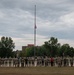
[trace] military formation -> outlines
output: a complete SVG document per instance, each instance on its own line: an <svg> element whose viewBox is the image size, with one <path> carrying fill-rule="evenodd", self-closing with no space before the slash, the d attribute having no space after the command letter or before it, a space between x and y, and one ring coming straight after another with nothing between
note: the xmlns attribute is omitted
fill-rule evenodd
<svg viewBox="0 0 74 75"><path fill-rule="evenodd" d="M47 66L51 67L55 66L56 67L64 67L69 66L73 67L74 65L74 58L68 57L62 57L64 58L60 57L55 57L57 58L49 57L44 57L46 58L42 57L34 57L36 58L32 57L20 57L16 58L0 58L0 67L35 67L33 66L37 67L35 66L47 67Z"/></svg>

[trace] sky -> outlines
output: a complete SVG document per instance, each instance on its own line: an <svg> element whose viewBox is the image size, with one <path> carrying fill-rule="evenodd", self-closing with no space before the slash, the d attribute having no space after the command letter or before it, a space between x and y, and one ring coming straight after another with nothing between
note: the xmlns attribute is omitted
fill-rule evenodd
<svg viewBox="0 0 74 75"><path fill-rule="evenodd" d="M62 44L68 43L70 46L74 47L74 0L0 0L0 39L3 36L7 37L11 37L13 41L15 44L15 50L21 50L22 48L22 46L26 46L28 44L33 44L34 42L34 20L35 4L36 6L36 24L37 28L36 30L37 32L36 37L37 35L36 39L37 37L36 45L40 45L44 44L44 42L49 40L51 36L52 37L58 38L58 42Z"/></svg>

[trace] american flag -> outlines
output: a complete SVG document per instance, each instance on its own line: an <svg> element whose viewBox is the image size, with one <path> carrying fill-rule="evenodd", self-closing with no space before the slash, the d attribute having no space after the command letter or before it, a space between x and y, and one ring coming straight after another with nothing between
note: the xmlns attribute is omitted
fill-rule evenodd
<svg viewBox="0 0 74 75"><path fill-rule="evenodd" d="M35 26L35 30L37 28L36 24Z"/></svg>

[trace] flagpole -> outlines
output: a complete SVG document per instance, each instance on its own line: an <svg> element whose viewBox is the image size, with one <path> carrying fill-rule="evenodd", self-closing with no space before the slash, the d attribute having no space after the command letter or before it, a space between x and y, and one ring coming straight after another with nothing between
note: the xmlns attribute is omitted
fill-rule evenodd
<svg viewBox="0 0 74 75"><path fill-rule="evenodd" d="M36 47L36 6L35 4L35 8L34 17L34 58L36 54L35 45Z"/></svg>

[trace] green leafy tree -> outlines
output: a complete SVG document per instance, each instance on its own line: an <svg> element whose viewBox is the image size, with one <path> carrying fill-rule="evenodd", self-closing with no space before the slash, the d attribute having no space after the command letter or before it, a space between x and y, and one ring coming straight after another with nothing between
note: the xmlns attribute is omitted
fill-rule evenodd
<svg viewBox="0 0 74 75"><path fill-rule="evenodd" d="M51 37L50 40L45 42L44 45L44 46L47 50L46 49L47 56L56 56L57 54L58 46L59 42L58 44L58 39L54 37Z"/></svg>
<svg viewBox="0 0 74 75"><path fill-rule="evenodd" d="M5 36L1 37L0 44L0 57L12 57L13 56L13 52L12 52L15 47L15 43L14 45L13 41L11 37L3 37Z"/></svg>
<svg viewBox="0 0 74 75"><path fill-rule="evenodd" d="M22 57L26 56L27 57L33 57L34 55L34 50L35 52L35 56L46 56L46 51L44 46L39 46L35 47L29 47L24 50L20 53L21 58Z"/></svg>
<svg viewBox="0 0 74 75"><path fill-rule="evenodd" d="M70 57L74 57L74 48L72 47L71 46L68 52L68 54Z"/></svg>
<svg viewBox="0 0 74 75"><path fill-rule="evenodd" d="M60 56L64 57L65 56L69 56L70 47L69 44L63 44L61 47L60 52Z"/></svg>
<svg viewBox="0 0 74 75"><path fill-rule="evenodd" d="M40 46L38 47L37 48L36 54L37 56L41 56L45 57L46 55L46 50L44 46Z"/></svg>
<svg viewBox="0 0 74 75"><path fill-rule="evenodd" d="M61 44L59 42L57 45L57 56L61 56L60 55Z"/></svg>
<svg viewBox="0 0 74 75"><path fill-rule="evenodd" d="M25 55L26 57L30 57L34 56L34 47L29 47L25 49ZM35 49L36 51L36 48Z"/></svg>

